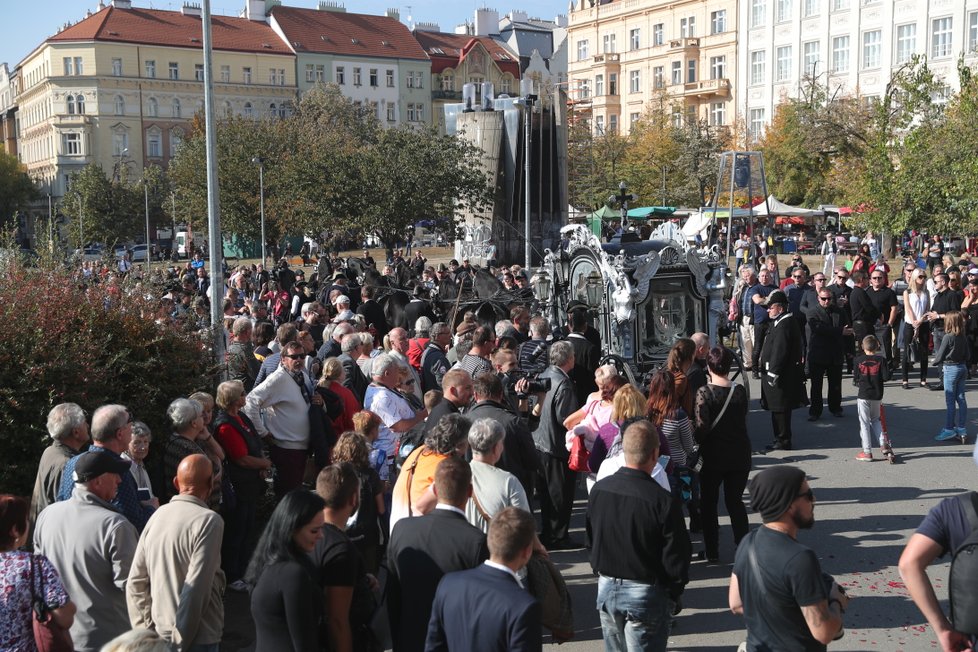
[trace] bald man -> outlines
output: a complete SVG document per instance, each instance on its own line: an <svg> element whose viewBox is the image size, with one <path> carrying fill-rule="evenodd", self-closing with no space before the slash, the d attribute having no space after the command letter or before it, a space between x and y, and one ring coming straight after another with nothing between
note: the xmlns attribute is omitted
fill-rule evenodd
<svg viewBox="0 0 978 652"><path fill-rule="evenodd" d="M178 466L174 484L178 494L165 506L156 511L149 521L139 541L126 589L128 610L133 628L152 629L179 650L194 652L217 652L223 632L224 618L222 598L225 582L220 553L224 527L222 518L209 508L206 501L211 492L214 480L212 463L205 455L196 454L184 458Z"/></svg>
<svg viewBox="0 0 978 652"><path fill-rule="evenodd" d="M709 338L705 333L697 332L690 336L696 347L694 353L694 361L690 368L686 373L688 385L690 393L694 398L699 388L705 386L708 380L706 366L706 361L710 348L710 343Z"/></svg>

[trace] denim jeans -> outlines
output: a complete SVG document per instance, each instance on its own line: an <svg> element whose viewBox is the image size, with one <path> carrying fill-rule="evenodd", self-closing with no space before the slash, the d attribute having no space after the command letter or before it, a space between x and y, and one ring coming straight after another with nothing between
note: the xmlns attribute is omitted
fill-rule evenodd
<svg viewBox="0 0 978 652"><path fill-rule="evenodd" d="M661 587L628 580L612 578L601 575L598 582L597 607L599 612L606 652L666 652L671 621L669 596Z"/></svg>
<svg viewBox="0 0 978 652"><path fill-rule="evenodd" d="M955 427L965 427L967 416L967 404L965 396L965 385L967 377L967 366L963 364L945 364L943 384L946 404L945 429L951 429Z"/></svg>

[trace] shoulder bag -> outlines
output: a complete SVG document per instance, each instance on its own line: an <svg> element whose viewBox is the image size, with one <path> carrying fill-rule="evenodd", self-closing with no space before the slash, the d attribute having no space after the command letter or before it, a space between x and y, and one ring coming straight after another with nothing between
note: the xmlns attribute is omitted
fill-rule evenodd
<svg viewBox="0 0 978 652"><path fill-rule="evenodd" d="M732 383L726 399L720 411L711 423L710 429L711 433L715 428L725 413L730 403L733 394L738 385L737 383ZM692 455L687 461L688 466L692 468L697 472L701 471L703 464L703 460L700 451L701 447L697 446Z"/></svg>
<svg viewBox="0 0 978 652"><path fill-rule="evenodd" d="M32 614L34 637L38 652L73 652L74 648L69 630L58 625L53 618L52 610L46 602L45 584L43 571L36 573L37 561L37 555L30 554L30 577L32 601ZM37 580L35 576L39 576L40 590L37 590Z"/></svg>

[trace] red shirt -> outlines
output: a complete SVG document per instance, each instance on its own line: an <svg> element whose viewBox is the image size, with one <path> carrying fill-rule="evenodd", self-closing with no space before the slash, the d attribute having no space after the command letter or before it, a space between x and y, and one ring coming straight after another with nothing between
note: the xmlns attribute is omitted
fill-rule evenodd
<svg viewBox="0 0 978 652"><path fill-rule="evenodd" d="M223 448L228 458L233 461L248 455L248 450L246 442L238 430L230 424L225 423L219 426L215 433L215 435ZM241 430L247 430L243 420L238 416L227 415L230 419L234 420L238 423Z"/></svg>

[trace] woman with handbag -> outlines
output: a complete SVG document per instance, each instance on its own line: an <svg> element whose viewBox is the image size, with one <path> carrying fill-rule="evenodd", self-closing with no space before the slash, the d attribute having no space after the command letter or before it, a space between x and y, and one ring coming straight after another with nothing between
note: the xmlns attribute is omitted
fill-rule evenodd
<svg viewBox="0 0 978 652"><path fill-rule="evenodd" d="M565 419L563 425L567 430L565 441L567 449L571 454L569 464L572 470L588 473L587 477L588 491L595 481L596 473L589 471L587 460L600 430L611 422L614 397L619 388L626 384L626 380L618 375L616 368L609 364L597 368L595 372L595 380L598 390L590 394L584 405ZM577 460L573 464L570 460Z"/></svg>
<svg viewBox="0 0 978 652"><path fill-rule="evenodd" d="M55 568L46 557L17 550L26 544L29 530L28 518L29 502L23 498L4 494L0 496L0 613L4 614L0 622L0 649L13 652L37 652L44 641L60 642L60 646L48 646L44 649L70 651L72 648L68 631L73 623L76 607L70 600ZM34 614L34 603L39 603L47 621L41 622Z"/></svg>
<svg viewBox="0 0 978 652"><path fill-rule="evenodd" d="M700 507L705 550L701 556L712 562L719 560L719 540L718 503L721 484L723 489L726 508L731 520L735 544L749 532L748 516L743 501L743 494L751 467L751 444L747 431L746 419L748 408L748 397L743 387L730 381L728 377L733 360L733 354L726 347L713 347L706 358L711 381L697 392L694 409L696 440L699 444L699 454L702 460L702 467L699 474L701 493Z"/></svg>

